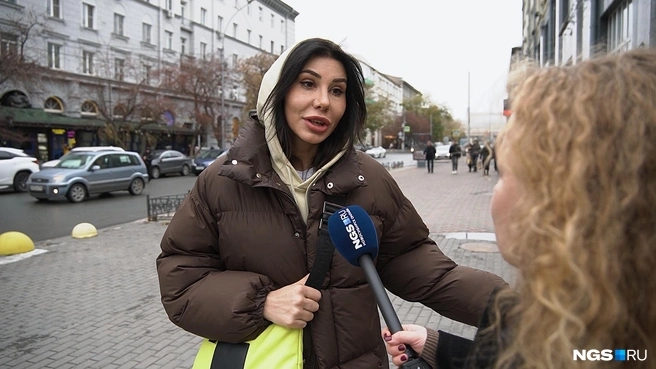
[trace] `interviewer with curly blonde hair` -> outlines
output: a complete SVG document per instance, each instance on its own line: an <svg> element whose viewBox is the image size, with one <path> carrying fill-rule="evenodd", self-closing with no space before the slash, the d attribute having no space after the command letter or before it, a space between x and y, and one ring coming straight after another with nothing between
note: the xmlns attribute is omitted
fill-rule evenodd
<svg viewBox="0 0 656 369"><path fill-rule="evenodd" d="M413 325L404 326L406 330L392 335L386 328L383 332L388 351L397 365L406 360L404 344L409 344L435 367L512 368L656 368L656 182L656 49L641 49L585 61L570 67L555 67L532 70L513 87L513 116L497 141L500 174L491 205L498 245L504 258L518 269L518 281L512 290L499 291L492 299L473 342L445 333ZM616 349L638 350L638 357L647 360L616 361L574 360L574 350L612 350Z"/></svg>

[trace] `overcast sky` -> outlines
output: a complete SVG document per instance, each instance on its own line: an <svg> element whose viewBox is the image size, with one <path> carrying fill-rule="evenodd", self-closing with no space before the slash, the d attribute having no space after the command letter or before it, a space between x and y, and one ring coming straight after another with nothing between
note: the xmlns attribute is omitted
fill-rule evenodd
<svg viewBox="0 0 656 369"><path fill-rule="evenodd" d="M490 125L494 131L499 123L505 121L501 114L511 50L514 46L520 46L522 37L522 0L413 0L397 1L361 0L282 0L300 13L296 20L296 41L313 37L328 38L340 44L347 51L362 57L380 72L401 77L437 104L448 107L454 117L467 123L468 89L468 71L470 74L470 99L472 128Z"/></svg>

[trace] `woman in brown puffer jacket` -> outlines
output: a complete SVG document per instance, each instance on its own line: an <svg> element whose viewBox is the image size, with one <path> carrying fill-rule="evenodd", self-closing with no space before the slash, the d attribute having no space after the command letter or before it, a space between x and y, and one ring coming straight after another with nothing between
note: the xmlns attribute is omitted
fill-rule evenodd
<svg viewBox="0 0 656 369"><path fill-rule="evenodd" d="M477 324L491 291L506 282L492 274L457 265L439 250L419 215L385 168L367 155L353 149L354 139L362 134L366 115L362 70L358 61L332 42L321 39L310 39L301 42L281 55L266 74L261 85L257 107L258 120L247 125L233 147L203 172L172 220L161 242L162 252L157 260L162 302L172 322L193 334L220 341L236 343L254 339L272 323L291 328L303 328L305 368L388 368L388 360L380 334L380 323L376 303L363 271L335 253L320 292L303 284L314 262L323 202L327 195L345 195L345 205L360 205L371 216L379 239L379 252L374 263L385 286L391 292L409 301L417 301L452 319L473 325Z"/></svg>

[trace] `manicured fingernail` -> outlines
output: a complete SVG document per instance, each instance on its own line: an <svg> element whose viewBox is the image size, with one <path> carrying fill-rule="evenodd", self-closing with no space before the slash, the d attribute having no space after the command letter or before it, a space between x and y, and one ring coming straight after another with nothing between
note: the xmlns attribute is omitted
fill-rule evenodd
<svg viewBox="0 0 656 369"><path fill-rule="evenodd" d="M408 360L408 357L406 355L402 355L400 358L400 360L404 362Z"/></svg>
<svg viewBox="0 0 656 369"><path fill-rule="evenodd" d="M406 350L404 349L406 349L404 345L399 345L398 348L398 350L402 352Z"/></svg>
<svg viewBox="0 0 656 369"><path fill-rule="evenodd" d="M385 341L391 341L392 339L393 338L389 335L385 335L384 338Z"/></svg>

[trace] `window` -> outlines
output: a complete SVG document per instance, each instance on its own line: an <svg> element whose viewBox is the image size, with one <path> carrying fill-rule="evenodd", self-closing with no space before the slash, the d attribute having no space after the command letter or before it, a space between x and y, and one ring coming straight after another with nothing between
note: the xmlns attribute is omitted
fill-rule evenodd
<svg viewBox="0 0 656 369"><path fill-rule="evenodd" d="M206 59L207 49L207 43L203 42L200 42L200 54L203 59Z"/></svg>
<svg viewBox="0 0 656 369"><path fill-rule="evenodd" d="M183 37L181 37L181 55L185 55L186 49L186 43L187 39Z"/></svg>
<svg viewBox="0 0 656 369"><path fill-rule="evenodd" d="M83 51L83 64L83 73L88 74L93 74L93 63L94 53L86 51Z"/></svg>
<svg viewBox="0 0 656 369"><path fill-rule="evenodd" d="M609 52L620 52L630 50L633 32L633 16L634 18L632 0L624 1L612 12L607 21L607 43Z"/></svg>
<svg viewBox="0 0 656 369"><path fill-rule="evenodd" d="M95 116L98 114L98 110L97 106L93 101L87 100L86 102L85 100L81 106L81 110L80 111L82 116Z"/></svg>
<svg viewBox="0 0 656 369"><path fill-rule="evenodd" d="M122 36L124 36L124 21L125 17L123 15L116 13L114 13L114 34Z"/></svg>
<svg viewBox="0 0 656 369"><path fill-rule="evenodd" d="M61 13L61 1L59 0L48 0L47 3L47 11L48 15L54 18L58 18L60 19L62 18Z"/></svg>
<svg viewBox="0 0 656 369"><path fill-rule="evenodd" d="M186 13L186 7L187 3L183 1L182 3L181 1L181 15L182 23L185 23Z"/></svg>
<svg viewBox="0 0 656 369"><path fill-rule="evenodd" d="M149 44L151 43L151 37L152 25L151 25L147 23L143 23L142 32L142 42Z"/></svg>
<svg viewBox="0 0 656 369"><path fill-rule="evenodd" d="M263 21L263 8L261 7L259 7L259 20L262 21Z"/></svg>
<svg viewBox="0 0 656 369"><path fill-rule="evenodd" d="M247 31L247 41L249 45L251 42L251 31L249 28Z"/></svg>
<svg viewBox="0 0 656 369"><path fill-rule="evenodd" d="M284 32L284 28L285 24L284 20L281 20L280 23L280 31L283 32Z"/></svg>
<svg viewBox="0 0 656 369"><path fill-rule="evenodd" d="M52 43L48 43L48 66L51 68L60 69L61 67L61 45L54 44Z"/></svg>
<svg viewBox="0 0 656 369"><path fill-rule="evenodd" d="M281 55L284 51L284 45L281 45L280 48L280 53Z"/></svg>
<svg viewBox="0 0 656 369"><path fill-rule="evenodd" d="M83 3L83 25L85 28L94 29L94 17L95 7L92 5L88 5L90 4Z"/></svg>
<svg viewBox="0 0 656 369"><path fill-rule="evenodd" d="M238 27L237 23L233 23L233 37L236 38L237 38L237 35Z"/></svg>
<svg viewBox="0 0 656 369"><path fill-rule="evenodd" d="M233 58L232 63L233 66L236 66L238 62L238 54L233 54Z"/></svg>
<svg viewBox="0 0 656 369"><path fill-rule="evenodd" d="M200 21L201 25L205 26L206 25L207 11L206 9L201 7Z"/></svg>
<svg viewBox="0 0 656 369"><path fill-rule="evenodd" d="M250 15L251 15L251 5L249 1L247 4L247 14Z"/></svg>
<svg viewBox="0 0 656 369"><path fill-rule="evenodd" d="M46 112L63 113L64 109L63 107L63 103L57 97L51 96L45 101L44 105L44 109Z"/></svg>
<svg viewBox="0 0 656 369"><path fill-rule="evenodd" d="M239 0L235 0L234 2L234 6L235 8L239 8Z"/></svg>
<svg viewBox="0 0 656 369"><path fill-rule="evenodd" d="M273 29L274 25L274 22L275 18L274 14L271 14L271 26Z"/></svg>
<svg viewBox="0 0 656 369"><path fill-rule="evenodd" d="M261 35L259 35L259 48L262 49L263 45L262 47L263 43L263 36Z"/></svg>
<svg viewBox="0 0 656 369"><path fill-rule="evenodd" d="M118 57L115 61L114 70L115 68L115 79L119 81L123 81L124 79L124 69L125 61L122 59L118 59Z"/></svg>
<svg viewBox="0 0 656 369"><path fill-rule="evenodd" d="M274 51L274 41L271 41L270 44L270 51L273 55Z"/></svg>
<svg viewBox="0 0 656 369"><path fill-rule="evenodd" d="M124 118L127 113L127 109L124 104L119 104L115 106L113 110L113 118L120 119Z"/></svg>
<svg viewBox="0 0 656 369"><path fill-rule="evenodd" d="M173 0L166 0L166 9L170 11L174 10L173 9Z"/></svg>
<svg viewBox="0 0 656 369"><path fill-rule="evenodd" d="M14 54L18 54L18 36L7 33L0 33L0 56L5 56L11 53Z"/></svg>
<svg viewBox="0 0 656 369"><path fill-rule="evenodd" d="M165 31L165 49L172 50L173 31Z"/></svg>
<svg viewBox="0 0 656 369"><path fill-rule="evenodd" d="M150 85L152 72L152 66L151 66L147 64L143 64L142 68L143 70L143 82L148 85Z"/></svg>
<svg viewBox="0 0 656 369"><path fill-rule="evenodd" d="M217 28L221 33L223 29L223 23L222 25L223 20L223 17L219 16L218 16L217 20L218 24L217 23Z"/></svg>
<svg viewBox="0 0 656 369"><path fill-rule="evenodd" d="M561 26L566 23L567 19L568 19L570 9L569 8L570 4L570 0L560 0L560 22Z"/></svg>

